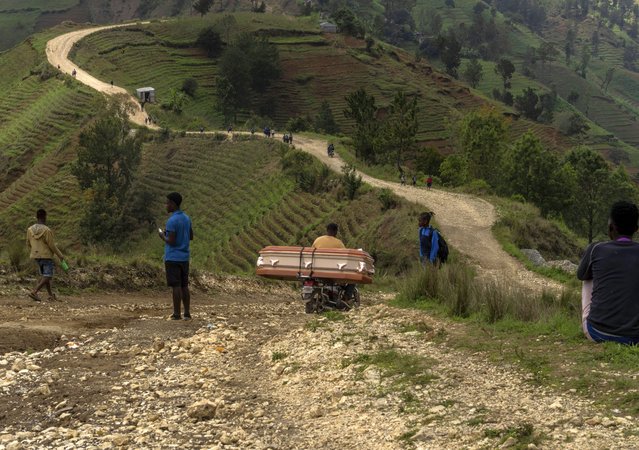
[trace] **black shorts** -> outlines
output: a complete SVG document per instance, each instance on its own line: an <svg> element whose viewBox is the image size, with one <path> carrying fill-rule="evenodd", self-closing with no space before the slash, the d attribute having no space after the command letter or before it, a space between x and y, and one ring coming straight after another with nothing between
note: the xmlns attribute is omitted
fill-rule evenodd
<svg viewBox="0 0 639 450"><path fill-rule="evenodd" d="M169 261L165 261L165 265L167 284L170 287L188 287L189 279L189 261L181 262Z"/></svg>

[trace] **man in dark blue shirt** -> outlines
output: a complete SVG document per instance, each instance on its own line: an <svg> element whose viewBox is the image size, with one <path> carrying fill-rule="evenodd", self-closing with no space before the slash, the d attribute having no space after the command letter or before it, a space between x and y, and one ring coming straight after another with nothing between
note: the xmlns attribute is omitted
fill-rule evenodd
<svg viewBox="0 0 639 450"><path fill-rule="evenodd" d="M190 250L190 242L193 238L192 224L190 219L180 208L182 201L182 196L175 191L167 195L166 208L171 215L167 222L165 231L159 230L159 236L165 243L165 252L164 257L167 283L173 292L173 311L172 320L181 320L181 304L184 304L184 320L191 320L190 309L189 272Z"/></svg>
<svg viewBox="0 0 639 450"><path fill-rule="evenodd" d="M432 212L421 213L419 217L419 229L420 261L424 264L428 262L435 264L437 258L439 247L439 235L438 231L430 226L430 221L433 214Z"/></svg>
<svg viewBox="0 0 639 450"><path fill-rule="evenodd" d="M634 345L639 344L639 243L633 242L632 237L638 228L639 211L636 205L629 202L622 201L614 204L611 209L608 233L611 241L590 244L586 250L577 271L577 277L584 282L582 301L582 313L583 331L588 338L596 342L610 341Z"/></svg>

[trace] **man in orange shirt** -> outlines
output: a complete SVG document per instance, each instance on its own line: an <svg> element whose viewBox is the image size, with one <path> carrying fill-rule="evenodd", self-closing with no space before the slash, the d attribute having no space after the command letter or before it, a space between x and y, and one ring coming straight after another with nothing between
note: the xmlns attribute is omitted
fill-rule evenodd
<svg viewBox="0 0 639 450"><path fill-rule="evenodd" d="M345 248L345 246L341 240L336 237L338 230L338 225L334 223L328 223L326 230L326 235L318 237L313 243L312 247L320 249L325 248Z"/></svg>
<svg viewBox="0 0 639 450"><path fill-rule="evenodd" d="M338 225L334 223L328 223L326 231L326 235L318 237L311 246L317 249L342 249L346 248L342 241L336 237L338 230ZM355 292L355 284L348 283L344 285L345 293L347 299L352 299Z"/></svg>

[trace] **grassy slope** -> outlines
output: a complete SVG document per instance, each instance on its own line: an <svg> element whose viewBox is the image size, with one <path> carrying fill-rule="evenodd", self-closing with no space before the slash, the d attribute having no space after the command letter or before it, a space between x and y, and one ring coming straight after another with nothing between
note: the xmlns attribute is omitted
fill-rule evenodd
<svg viewBox="0 0 639 450"><path fill-rule="evenodd" d="M262 98L254 98L254 106L272 105L275 124L280 129L291 116L316 114L322 101L328 100L340 125L347 130L351 125L342 115L345 95L362 86L374 94L381 106L387 106L396 90L401 89L419 97L419 142L447 150L451 145L448 121L467 110L492 102L447 77L436 72L425 62L415 62L412 56L398 49L385 45L373 54L366 53L364 42L338 35L319 35L314 20L280 16L249 14L235 14L241 29L268 32L279 49L284 73ZM199 30L219 20L219 16L209 15L204 20L189 18L163 23L154 23L142 29L135 28L98 33L82 41L74 56L76 62L100 78L109 79L132 90L143 85L154 85L160 99L171 87L180 88L183 79L191 76L199 80L200 90L181 116L163 112L157 107L150 109L164 124L179 128L219 127L223 125L221 117L214 110L215 60L208 59L198 50L191 47ZM569 144L552 128L521 120L516 125L516 136L531 126L538 131L545 143L553 147L565 147Z"/></svg>

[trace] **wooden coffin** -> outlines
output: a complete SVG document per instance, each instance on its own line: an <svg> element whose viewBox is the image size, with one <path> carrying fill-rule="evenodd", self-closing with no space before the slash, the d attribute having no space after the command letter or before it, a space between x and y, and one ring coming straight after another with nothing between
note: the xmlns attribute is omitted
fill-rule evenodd
<svg viewBox="0 0 639 450"><path fill-rule="evenodd" d="M366 251L354 249L316 249L311 247L269 246L261 250L258 257L256 271L257 275L269 278L284 280L297 280L304 277L310 277L338 282L361 284L372 284L372 277L375 271L373 258Z"/></svg>

